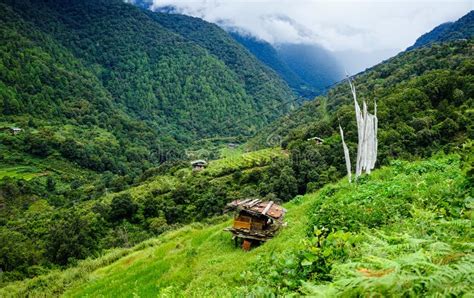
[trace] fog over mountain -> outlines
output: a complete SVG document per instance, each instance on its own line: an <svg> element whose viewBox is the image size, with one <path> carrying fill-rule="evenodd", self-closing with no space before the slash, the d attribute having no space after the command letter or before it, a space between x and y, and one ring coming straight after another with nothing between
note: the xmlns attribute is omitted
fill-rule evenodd
<svg viewBox="0 0 474 298"><path fill-rule="evenodd" d="M334 52L349 73L355 73L386 59L407 48L421 35L441 23L456 20L473 8L473 2L469 0L459 1L370 1L340 1L286 0L280 1L272 0L250 1L216 0L212 1L202 0L189 1L181 0L154 0L150 7L154 10L174 8L174 12L200 17L208 21L216 23L223 27L241 28L258 38L273 44L293 43L316 44Z"/></svg>

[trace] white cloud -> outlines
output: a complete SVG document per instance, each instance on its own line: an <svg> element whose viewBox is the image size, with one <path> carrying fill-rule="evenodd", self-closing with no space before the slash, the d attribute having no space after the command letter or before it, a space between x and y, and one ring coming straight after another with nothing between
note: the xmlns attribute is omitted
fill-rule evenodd
<svg viewBox="0 0 474 298"><path fill-rule="evenodd" d="M368 53L372 52L389 51L396 52L404 49L414 43L417 37L443 22L454 21L474 8L474 0L430 1L426 0L410 1L386 1L310 0L261 0L257 1L211 0L154 0L154 9L164 6L174 6L182 13L203 18L208 21L220 24L224 26L233 26L249 32L255 36L272 43L290 42L295 43L316 43L334 51L355 51Z"/></svg>

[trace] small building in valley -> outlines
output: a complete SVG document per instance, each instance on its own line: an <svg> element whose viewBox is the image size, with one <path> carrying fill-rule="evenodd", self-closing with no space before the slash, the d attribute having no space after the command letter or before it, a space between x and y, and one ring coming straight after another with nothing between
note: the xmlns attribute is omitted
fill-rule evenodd
<svg viewBox="0 0 474 298"><path fill-rule="evenodd" d="M227 210L235 210L236 214L234 219L233 226L224 230L233 233L233 236L236 246L240 240L243 250L249 250L252 246L271 239L283 224L283 219L286 211L283 207L276 204L272 201L263 201L259 199L246 199L244 200L235 200L227 205Z"/></svg>
<svg viewBox="0 0 474 298"><path fill-rule="evenodd" d="M21 130L23 129L16 127L10 127L10 132L14 135L18 134L23 131Z"/></svg>
<svg viewBox="0 0 474 298"><path fill-rule="evenodd" d="M204 169L207 165L207 162L204 160L194 160L196 161L192 161L191 164L193 171L200 171Z"/></svg>
<svg viewBox="0 0 474 298"><path fill-rule="evenodd" d="M313 138L308 138L307 141L311 141L318 145L322 144L324 141L324 140L318 137L311 137Z"/></svg>

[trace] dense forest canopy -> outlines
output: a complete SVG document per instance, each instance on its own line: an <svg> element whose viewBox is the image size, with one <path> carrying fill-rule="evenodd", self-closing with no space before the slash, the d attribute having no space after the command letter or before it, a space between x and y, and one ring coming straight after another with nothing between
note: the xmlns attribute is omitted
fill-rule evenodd
<svg viewBox="0 0 474 298"><path fill-rule="evenodd" d="M349 88L345 83L330 90L326 98L320 97L272 125L249 144L255 146L268 144L269 132L281 139L285 151L265 150L212 162L209 168L198 174L192 174L187 163L166 164L136 177L137 185L121 192L124 180L109 173L99 176L84 172L74 174L67 180L58 172L28 180L4 179L0 186L6 208L2 210L3 223L0 231L5 239L17 239L3 242L5 251L25 252L6 256L2 261L4 267L12 271L7 275L9 280L35 275L58 265L74 264L75 260L99 253L102 249L119 246L128 246L182 224L202 220L211 215L219 215L227 202L242 197L265 197L270 200L287 201L299 194L310 192L342 177L346 173L338 128L340 122L346 129L346 140L354 153L357 137L353 106ZM368 99L377 97L380 129L378 165L386 164L394 158L412 159L427 157L440 150L452 151L473 137L472 109L473 105L473 64L470 58L471 41L459 41L406 52L355 78L355 82L360 95ZM4 138L13 144L27 135L12 136L4 133ZM315 136L323 138L325 143L318 145L306 139ZM61 239L71 237L69 233L82 235L74 241L63 243ZM13 236L10 230L17 226Z"/></svg>
<svg viewBox="0 0 474 298"><path fill-rule="evenodd" d="M6 42L2 44L1 109L6 123L27 126L26 119L37 120L37 125L28 131L36 134L51 150L42 150L45 156L57 150L63 157L95 170L122 173L137 166L128 157L127 151L138 153L140 159L151 164L163 162L197 139L212 136L249 136L262 126L290 108L282 103L293 100L293 95L288 87L274 72L263 65L217 26L189 17L176 18L181 31L166 28L159 23L175 22L174 17L150 12L119 1L23 1L2 1L2 29ZM105 131L119 146L104 146L82 135L85 130ZM66 123L80 128L62 141L63 133L52 134L57 138L46 137L45 126L54 126L51 130L61 131ZM68 146L69 142L79 148L83 145L96 152L74 152ZM113 159L106 164L99 164L107 155ZM187 27L201 29L192 34L186 31Z"/></svg>

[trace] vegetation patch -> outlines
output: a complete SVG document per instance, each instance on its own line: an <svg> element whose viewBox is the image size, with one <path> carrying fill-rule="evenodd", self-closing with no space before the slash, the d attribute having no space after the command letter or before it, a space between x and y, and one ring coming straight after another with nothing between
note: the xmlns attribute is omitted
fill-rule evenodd
<svg viewBox="0 0 474 298"><path fill-rule="evenodd" d="M63 293L67 296L102 295L154 295L187 296L196 293L206 296L220 296L284 294L339 296L377 295L392 296L413 296L441 294L458 296L472 292L472 277L474 270L472 247L472 185L466 183L469 164L466 159L455 155L441 155L430 160L414 162L394 161L390 166L374 171L372 176L364 177L356 184L348 184L345 180L327 186L318 192L297 198L284 206L288 209L286 226L275 238L249 252L234 247L231 235L221 230L230 224L229 220L213 225L192 224L145 242L132 249L116 250L97 259L83 261L75 268L26 281L14 283L0 290L16 295L42 293ZM374 212L380 207L376 203L379 197L384 198L387 208L395 212ZM352 202L366 199L370 204L361 209L350 208ZM394 190L397 197L407 202L408 212L402 212L404 205L398 200L392 200ZM413 191L412 185L419 186L413 196L407 195ZM364 221L357 213L366 210ZM334 203L338 208L328 209Z"/></svg>

